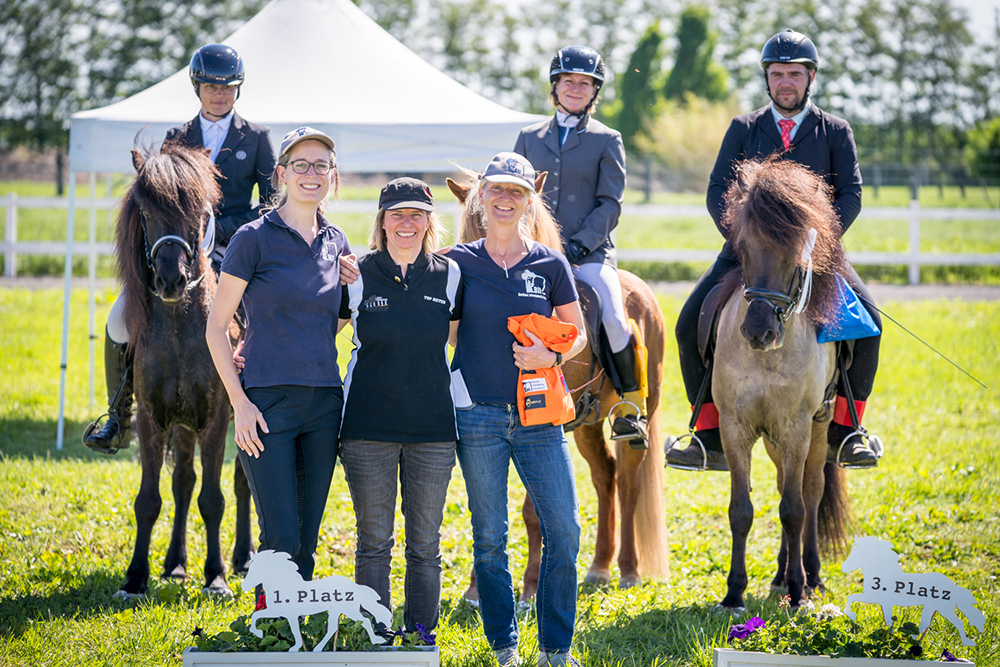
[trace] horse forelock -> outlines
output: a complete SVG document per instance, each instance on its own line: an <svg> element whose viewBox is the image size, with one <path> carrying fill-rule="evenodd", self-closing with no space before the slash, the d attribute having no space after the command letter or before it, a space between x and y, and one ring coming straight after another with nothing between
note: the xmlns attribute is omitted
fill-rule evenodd
<svg viewBox="0 0 1000 667"><path fill-rule="evenodd" d="M774 156L766 159L743 161L737 167L738 175L727 191L723 226L732 247L752 245L785 257L804 270L808 263L801 256L810 229L816 229L817 237L812 254L813 290L807 313L816 323L826 323L832 319L836 305L836 272L843 272L846 261L840 241L841 231L839 218L833 205L832 190L821 177L802 165Z"/></svg>

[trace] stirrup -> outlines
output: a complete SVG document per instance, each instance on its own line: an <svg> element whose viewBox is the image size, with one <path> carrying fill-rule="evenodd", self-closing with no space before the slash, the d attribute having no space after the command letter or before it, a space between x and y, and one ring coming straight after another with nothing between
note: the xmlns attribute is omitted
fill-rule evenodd
<svg viewBox="0 0 1000 667"><path fill-rule="evenodd" d="M131 437L131 428L125 429L130 432L127 440L120 435L117 439L121 444L114 446L102 447L88 442L88 437L102 429L106 422L102 424L102 420L111 416L110 413L105 413L96 420L90 423L85 429L82 436L82 443L90 449L98 453L109 455L116 455L120 450L129 448Z"/></svg>
<svg viewBox="0 0 1000 667"><path fill-rule="evenodd" d="M675 438L669 450L680 449L679 445L685 439L691 439L693 445L695 442L701 450L702 454L702 463L701 467L678 464L670 462L669 451L665 452L665 465L679 470L703 472L707 470L707 451L703 443L693 430L691 432Z"/></svg>
<svg viewBox="0 0 1000 667"><path fill-rule="evenodd" d="M867 466L850 464L844 463L841 458L844 447L853 436L860 435L863 443L875 454L875 466L884 454L884 445L879 436L875 435L869 435L866 429L860 425L856 429L845 437L838 448L835 461L838 467L845 469L866 469L876 467L872 465Z"/></svg>
<svg viewBox="0 0 1000 667"><path fill-rule="evenodd" d="M637 421L642 418L641 410L638 405L628 400L622 399L611 407L607 419L612 429L611 439L617 441L626 440L645 439L641 430L638 427L635 434L630 434L616 435L613 428L615 411L621 406L631 406L635 411Z"/></svg>

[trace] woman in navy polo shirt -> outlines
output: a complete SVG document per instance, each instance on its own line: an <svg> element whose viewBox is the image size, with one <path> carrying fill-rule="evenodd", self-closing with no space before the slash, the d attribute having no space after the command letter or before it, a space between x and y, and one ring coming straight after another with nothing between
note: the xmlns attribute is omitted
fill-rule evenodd
<svg viewBox="0 0 1000 667"><path fill-rule="evenodd" d="M502 152L489 163L471 203L483 208L487 222L486 238L454 247L448 255L461 267L465 292L452 373L459 435L458 456L466 483L472 519L475 567L485 634L502 667L519 663L515 599L507 552L507 478L512 460L541 521L543 552L537 599L539 664L561 665L570 662L577 598L576 560L579 548L580 526L573 471L568 446L561 425L522 426L516 403L518 371L555 366L579 353L586 345L584 326L570 267L564 255L531 240L522 221L530 207L544 205L534 190L534 169L524 156ZM536 313L576 324L581 334L565 357L549 350L534 336L532 346L520 346L507 328L508 317Z"/></svg>
<svg viewBox="0 0 1000 667"><path fill-rule="evenodd" d="M345 380L345 404L341 433L341 456L357 520L356 582L373 588L390 609L390 572L397 490L396 479L400 481L406 541L404 620L407 631L437 627L442 579L440 533L447 490L455 460L456 427L447 354L450 331L460 316L462 298L461 275L457 263L435 252L443 230L433 211L433 197L426 183L411 177L392 180L383 189L368 246L374 251L358 260L359 278L345 288L340 316L352 319L355 347Z"/></svg>
<svg viewBox="0 0 1000 667"><path fill-rule="evenodd" d="M274 179L281 192L274 208L262 217L241 227L229 243L207 329L207 342L234 409L235 438L255 502L260 530L260 548L290 553L305 581L312 578L318 533L334 469L343 397L334 336L346 322L337 324L342 292L339 277L339 257L351 253L345 233L322 216L329 190L338 186L334 141L320 131L305 126L284 136ZM246 366L238 377L228 336L229 324L242 298L248 322L243 353Z"/></svg>

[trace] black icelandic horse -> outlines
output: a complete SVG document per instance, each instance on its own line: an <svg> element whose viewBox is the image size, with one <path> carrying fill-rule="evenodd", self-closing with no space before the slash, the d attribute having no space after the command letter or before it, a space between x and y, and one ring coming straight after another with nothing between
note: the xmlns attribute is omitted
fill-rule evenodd
<svg viewBox="0 0 1000 667"><path fill-rule="evenodd" d="M129 346L135 351L134 378L142 477L135 503L136 538L132 560L118 595L129 597L146 594L151 532L161 510L160 475L168 446L173 451L174 465L172 485L175 503L174 523L161 577L187 579L186 522L196 480L194 461L196 442L201 450L202 484L197 502L207 531L204 592L229 597L220 542L220 527L225 505L220 481L230 414L228 396L214 366L205 340L206 322L217 284L209 259L199 250L206 224L214 224L212 211L221 196L215 167L205 152L167 143L159 153L131 151L137 176L124 199L115 227L119 278L124 282L125 318L130 337ZM236 538L232 562L235 571L246 572L252 550L250 531L250 492L238 458L234 478L237 506ZM240 332L234 323L229 332L235 341Z"/></svg>

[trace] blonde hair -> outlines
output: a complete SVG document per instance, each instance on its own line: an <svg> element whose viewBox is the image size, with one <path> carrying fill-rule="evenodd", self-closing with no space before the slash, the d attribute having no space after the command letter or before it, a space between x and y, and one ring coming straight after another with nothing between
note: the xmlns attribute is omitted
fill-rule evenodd
<svg viewBox="0 0 1000 667"><path fill-rule="evenodd" d="M559 228L544 201L538 193L525 188L529 198L529 204L518 223L519 232L522 237L540 243L561 253L563 252ZM477 192L474 196L471 190L465 201L466 211L463 221L460 241L464 243L473 241L486 236L488 225L487 216L479 195L485 186L486 179L478 179Z"/></svg>
<svg viewBox="0 0 1000 667"><path fill-rule="evenodd" d="M276 191L270 202L264 208L264 213L278 209L286 203L288 198L287 186L279 180L277 167L287 168L290 161L291 149L286 154L279 159L271 178L271 182ZM328 150L334 176L332 186L334 199L339 199L339 171L337 168L337 157L335 149ZM326 200L319 203L319 211L321 214L325 213Z"/></svg>
<svg viewBox="0 0 1000 667"><path fill-rule="evenodd" d="M434 212L427 212L428 225L422 241L422 252L426 253L437 251L444 234L444 227ZM384 227L384 222L386 213L386 209L379 209L370 230L368 242L370 250L384 251L387 246L387 237Z"/></svg>

